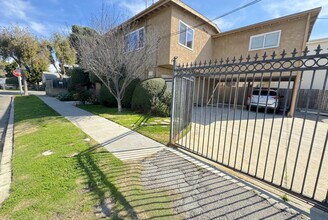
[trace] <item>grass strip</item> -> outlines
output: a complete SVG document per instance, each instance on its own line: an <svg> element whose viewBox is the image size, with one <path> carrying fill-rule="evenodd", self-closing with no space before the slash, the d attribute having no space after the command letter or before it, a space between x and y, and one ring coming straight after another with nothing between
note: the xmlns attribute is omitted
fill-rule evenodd
<svg viewBox="0 0 328 220"><path fill-rule="evenodd" d="M97 219L103 217L107 217L115 219L160 218L174 215L171 202L174 198L169 191L145 190L139 178L144 167L139 164L125 164L103 148L92 141L87 140L88 136L68 121L51 109L35 96L28 97L15 97L15 145L13 163L13 181L10 196L0 209L0 219ZM41 153L52 151L51 155L45 156Z"/></svg>

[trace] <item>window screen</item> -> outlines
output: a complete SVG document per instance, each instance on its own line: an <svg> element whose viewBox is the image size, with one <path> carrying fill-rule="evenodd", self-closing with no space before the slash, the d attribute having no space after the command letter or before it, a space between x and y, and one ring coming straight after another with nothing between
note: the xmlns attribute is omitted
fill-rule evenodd
<svg viewBox="0 0 328 220"><path fill-rule="evenodd" d="M194 32L194 30L182 22L180 20L179 39L179 43L191 49L193 48Z"/></svg>
<svg viewBox="0 0 328 220"><path fill-rule="evenodd" d="M253 50L269 48L278 47L279 45L279 43L281 31L276 31L274 32L266 33L258 35L251 36L250 39L250 43L249 50Z"/></svg>

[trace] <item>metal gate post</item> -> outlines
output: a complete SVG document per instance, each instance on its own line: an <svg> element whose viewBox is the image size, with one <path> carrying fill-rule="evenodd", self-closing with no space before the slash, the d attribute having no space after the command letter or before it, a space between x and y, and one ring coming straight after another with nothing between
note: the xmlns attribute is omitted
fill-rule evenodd
<svg viewBox="0 0 328 220"><path fill-rule="evenodd" d="M172 94L171 109L170 126L170 139L169 143L172 147L174 145L175 141L174 137L172 136L174 135L173 128L173 123L175 111L175 79L176 61L178 57L176 55L173 59L173 63L172 78Z"/></svg>

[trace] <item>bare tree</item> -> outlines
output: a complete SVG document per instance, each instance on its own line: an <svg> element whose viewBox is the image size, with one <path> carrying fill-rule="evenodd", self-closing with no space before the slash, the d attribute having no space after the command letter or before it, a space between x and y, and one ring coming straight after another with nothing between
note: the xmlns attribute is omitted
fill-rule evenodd
<svg viewBox="0 0 328 220"><path fill-rule="evenodd" d="M111 94L116 98L119 112L123 111L121 101L124 95L126 87L136 78L142 78L148 69L153 66L153 59L157 46L157 38L153 32L149 30L151 27L137 28L142 26L136 21L131 21L118 25L122 17L114 13L108 13L114 10L105 10L103 9L98 17L93 17L92 22L92 28L98 33L88 37L82 36L77 36L75 48L80 56L80 64L83 69L97 76L100 80L108 89Z"/></svg>

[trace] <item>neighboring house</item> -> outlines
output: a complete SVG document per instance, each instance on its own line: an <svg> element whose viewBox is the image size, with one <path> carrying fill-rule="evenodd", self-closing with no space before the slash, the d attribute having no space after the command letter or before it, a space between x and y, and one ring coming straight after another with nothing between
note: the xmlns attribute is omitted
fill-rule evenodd
<svg viewBox="0 0 328 220"><path fill-rule="evenodd" d="M176 55L178 58L178 63L188 63L198 61L221 59L244 56L250 54L253 58L257 52L260 56L266 51L268 55L274 51L280 53L284 48L288 54L295 48L300 52L304 49L309 38L314 24L321 8L314 9L271 20L225 32L221 32L219 28L210 20L179 0L160 0L143 11L131 18L126 22L137 22L138 26L135 31L131 32L131 40L140 42L133 49L142 49L146 40L148 35L156 33L158 40L157 54L154 58L154 65L152 69L148 70L146 77L160 77L167 78L172 76L172 60Z"/></svg>
<svg viewBox="0 0 328 220"><path fill-rule="evenodd" d="M43 84L47 82L45 81L59 79L60 77L61 76L57 73L53 72L43 72L42 78L42 82Z"/></svg>
<svg viewBox="0 0 328 220"><path fill-rule="evenodd" d="M323 82L325 81L326 71L327 70L317 70L314 76L312 71L306 71L303 73L302 80L300 84L302 86L299 88L304 89L321 90L323 89ZM321 39L311 40L306 43L306 47L307 46L309 51L308 55L313 55L317 52L315 52L319 44L321 48L321 53L328 53L328 38L325 38ZM288 87L288 83L286 82L281 82L279 87L284 89ZM271 87L277 87L279 83L275 82L271 84ZM328 80L326 84L325 90L328 90ZM313 84L311 89L311 83L313 77Z"/></svg>
<svg viewBox="0 0 328 220"><path fill-rule="evenodd" d="M316 49L318 45L320 45L322 50L321 53L328 53L328 38L324 38L322 39L318 39L309 41L306 45L310 51L309 54L315 54L315 49ZM328 71L324 70L317 70L315 74L313 81L312 89L324 90L323 89L323 82L325 82L326 72ZM312 79L313 75L311 72L310 74L306 72L303 75L301 86L301 89L310 89ZM328 90L328 79L326 82L325 90Z"/></svg>

